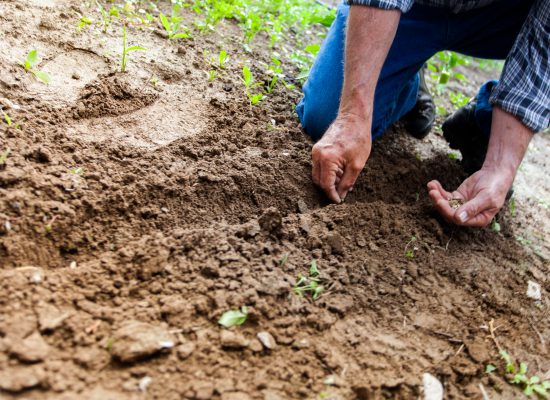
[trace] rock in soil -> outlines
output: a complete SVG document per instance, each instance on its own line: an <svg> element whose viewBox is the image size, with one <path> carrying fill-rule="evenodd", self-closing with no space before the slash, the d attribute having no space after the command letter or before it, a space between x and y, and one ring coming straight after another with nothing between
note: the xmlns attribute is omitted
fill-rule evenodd
<svg viewBox="0 0 550 400"><path fill-rule="evenodd" d="M42 304L37 310L39 326L40 331L43 332L53 331L62 325L65 320L71 315L69 312L62 312L56 307L50 304Z"/></svg>
<svg viewBox="0 0 550 400"><path fill-rule="evenodd" d="M221 400L249 400L253 399L246 393L242 392L231 392L227 393L223 393L221 396Z"/></svg>
<svg viewBox="0 0 550 400"><path fill-rule="evenodd" d="M44 377L44 372L41 368L25 367L12 367L0 372L0 389L9 392L17 393L18 392L36 387L42 384Z"/></svg>
<svg viewBox="0 0 550 400"><path fill-rule="evenodd" d="M259 340L266 349L271 350L275 349L277 346L277 344L275 340L272 335L268 332L267 331L263 331L258 333L257 336Z"/></svg>
<svg viewBox="0 0 550 400"><path fill-rule="evenodd" d="M34 332L33 334L22 340L13 343L11 347L11 353L20 360L26 362L38 362L44 360L50 352L50 347L41 336L39 332Z"/></svg>
<svg viewBox="0 0 550 400"><path fill-rule="evenodd" d="M113 357L123 362L132 362L155 354L165 349L169 349L173 347L175 342L174 336L165 329L161 327L134 320L126 322L121 328L117 330L113 336L113 344L111 348L111 353Z"/></svg>
<svg viewBox="0 0 550 400"><path fill-rule="evenodd" d="M241 334L230 331L224 330L221 334L220 339L222 347L226 349L233 349L237 350L242 349L248 347L250 342Z"/></svg>
<svg viewBox="0 0 550 400"><path fill-rule="evenodd" d="M178 356L180 360L184 360L188 358L194 351L196 347L194 343L189 341L186 341L186 342L179 345L176 350Z"/></svg>

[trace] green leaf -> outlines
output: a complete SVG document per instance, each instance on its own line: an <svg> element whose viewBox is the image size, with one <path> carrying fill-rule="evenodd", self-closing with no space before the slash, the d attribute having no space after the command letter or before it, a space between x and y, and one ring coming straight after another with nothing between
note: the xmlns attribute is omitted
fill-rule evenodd
<svg viewBox="0 0 550 400"><path fill-rule="evenodd" d="M26 59L25 66L26 69L30 69L31 68L38 63L39 59L38 58L38 54L37 50L33 49L28 54ZM28 64L28 68L27 67Z"/></svg>
<svg viewBox="0 0 550 400"><path fill-rule="evenodd" d="M310 44L303 50L311 54L316 55L319 51L321 46L318 44Z"/></svg>
<svg viewBox="0 0 550 400"><path fill-rule="evenodd" d="M309 273L311 277L315 277L319 275L319 272L317 264L317 260L313 260L311 263L309 271Z"/></svg>
<svg viewBox="0 0 550 400"><path fill-rule="evenodd" d="M222 315L218 321L219 324L227 328L234 326L238 326L243 324L246 320L248 315L247 308L243 306L240 310L233 310L227 311Z"/></svg>
<svg viewBox="0 0 550 400"><path fill-rule="evenodd" d="M496 370L496 366L495 366L491 364L487 364L485 369L485 373L489 374Z"/></svg>
<svg viewBox="0 0 550 400"><path fill-rule="evenodd" d="M244 66L242 71L243 73L244 82L246 87L248 87L251 85L253 77L252 78L252 74L250 70L247 66Z"/></svg>
<svg viewBox="0 0 550 400"><path fill-rule="evenodd" d="M185 39L190 38L190 35L185 33L180 33L173 35L172 38L175 39Z"/></svg>
<svg viewBox="0 0 550 400"><path fill-rule="evenodd" d="M169 35L171 34L172 30L171 31L171 26L168 20L164 14L162 13L160 13L159 17L164 28Z"/></svg>
<svg viewBox="0 0 550 400"><path fill-rule="evenodd" d="M442 71L439 78L439 84L447 84L449 80L450 75L448 71Z"/></svg>
<svg viewBox="0 0 550 400"><path fill-rule="evenodd" d="M46 72L38 70L31 70L35 77L41 81L46 84L49 84L50 82L50 76Z"/></svg>
<svg viewBox="0 0 550 400"><path fill-rule="evenodd" d="M9 115L8 114L4 112L4 114L3 112L4 118L5 120L9 127L10 126L12 125L12 121Z"/></svg>
<svg viewBox="0 0 550 400"><path fill-rule="evenodd" d="M126 53L133 51L147 51L147 49L141 46L131 46L126 49Z"/></svg>

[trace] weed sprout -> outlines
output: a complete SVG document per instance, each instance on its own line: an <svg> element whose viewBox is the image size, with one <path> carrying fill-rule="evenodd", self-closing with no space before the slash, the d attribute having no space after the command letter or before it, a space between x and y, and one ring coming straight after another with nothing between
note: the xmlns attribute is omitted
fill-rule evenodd
<svg viewBox="0 0 550 400"><path fill-rule="evenodd" d="M39 80L48 85L50 81L50 76L46 72L39 70L35 68L40 62L39 56L37 50L33 49L27 54L26 59L22 62L20 64L26 71L31 73Z"/></svg>

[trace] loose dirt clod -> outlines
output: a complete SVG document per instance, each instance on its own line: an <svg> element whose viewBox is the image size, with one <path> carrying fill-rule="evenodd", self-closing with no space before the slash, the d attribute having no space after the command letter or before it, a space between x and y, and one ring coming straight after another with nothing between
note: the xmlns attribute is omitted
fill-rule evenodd
<svg viewBox="0 0 550 400"><path fill-rule="evenodd" d="M163 350L173 348L176 339L165 329L161 327L138 321L128 321L122 325L122 327L115 332L112 339L111 355L122 362L132 362L155 354Z"/></svg>

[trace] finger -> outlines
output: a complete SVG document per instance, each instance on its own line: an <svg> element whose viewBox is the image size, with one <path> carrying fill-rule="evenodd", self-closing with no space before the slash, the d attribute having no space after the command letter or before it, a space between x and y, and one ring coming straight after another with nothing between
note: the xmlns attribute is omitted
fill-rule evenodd
<svg viewBox="0 0 550 400"><path fill-rule="evenodd" d="M444 198L441 194L437 189L432 189L429 193L430 198L439 214L443 216L443 218L450 222L452 222L455 214L455 210L451 206L447 198Z"/></svg>
<svg viewBox="0 0 550 400"><path fill-rule="evenodd" d="M429 191L433 190L437 190L441 195L444 198L448 200L452 198L454 196L451 193L446 191L442 186L439 181L435 180L433 180L429 182L427 186Z"/></svg>
<svg viewBox="0 0 550 400"><path fill-rule="evenodd" d="M498 211L498 207L495 206L489 197L481 195L478 195L464 204L455 211L454 222L460 225L466 226L481 227L488 225L494 216Z"/></svg>
<svg viewBox="0 0 550 400"><path fill-rule="evenodd" d="M342 200L344 200L350 190L354 185L364 165L362 165L351 163L346 166L343 176L341 180L337 186L337 191Z"/></svg>
<svg viewBox="0 0 550 400"><path fill-rule="evenodd" d="M336 203L340 203L341 199L337 191L335 186L336 178L336 168L328 163L319 163L320 169L320 186L326 194L332 201Z"/></svg>
<svg viewBox="0 0 550 400"><path fill-rule="evenodd" d="M315 185L320 186L320 174L319 161L317 157L313 156L312 157L312 179Z"/></svg>

